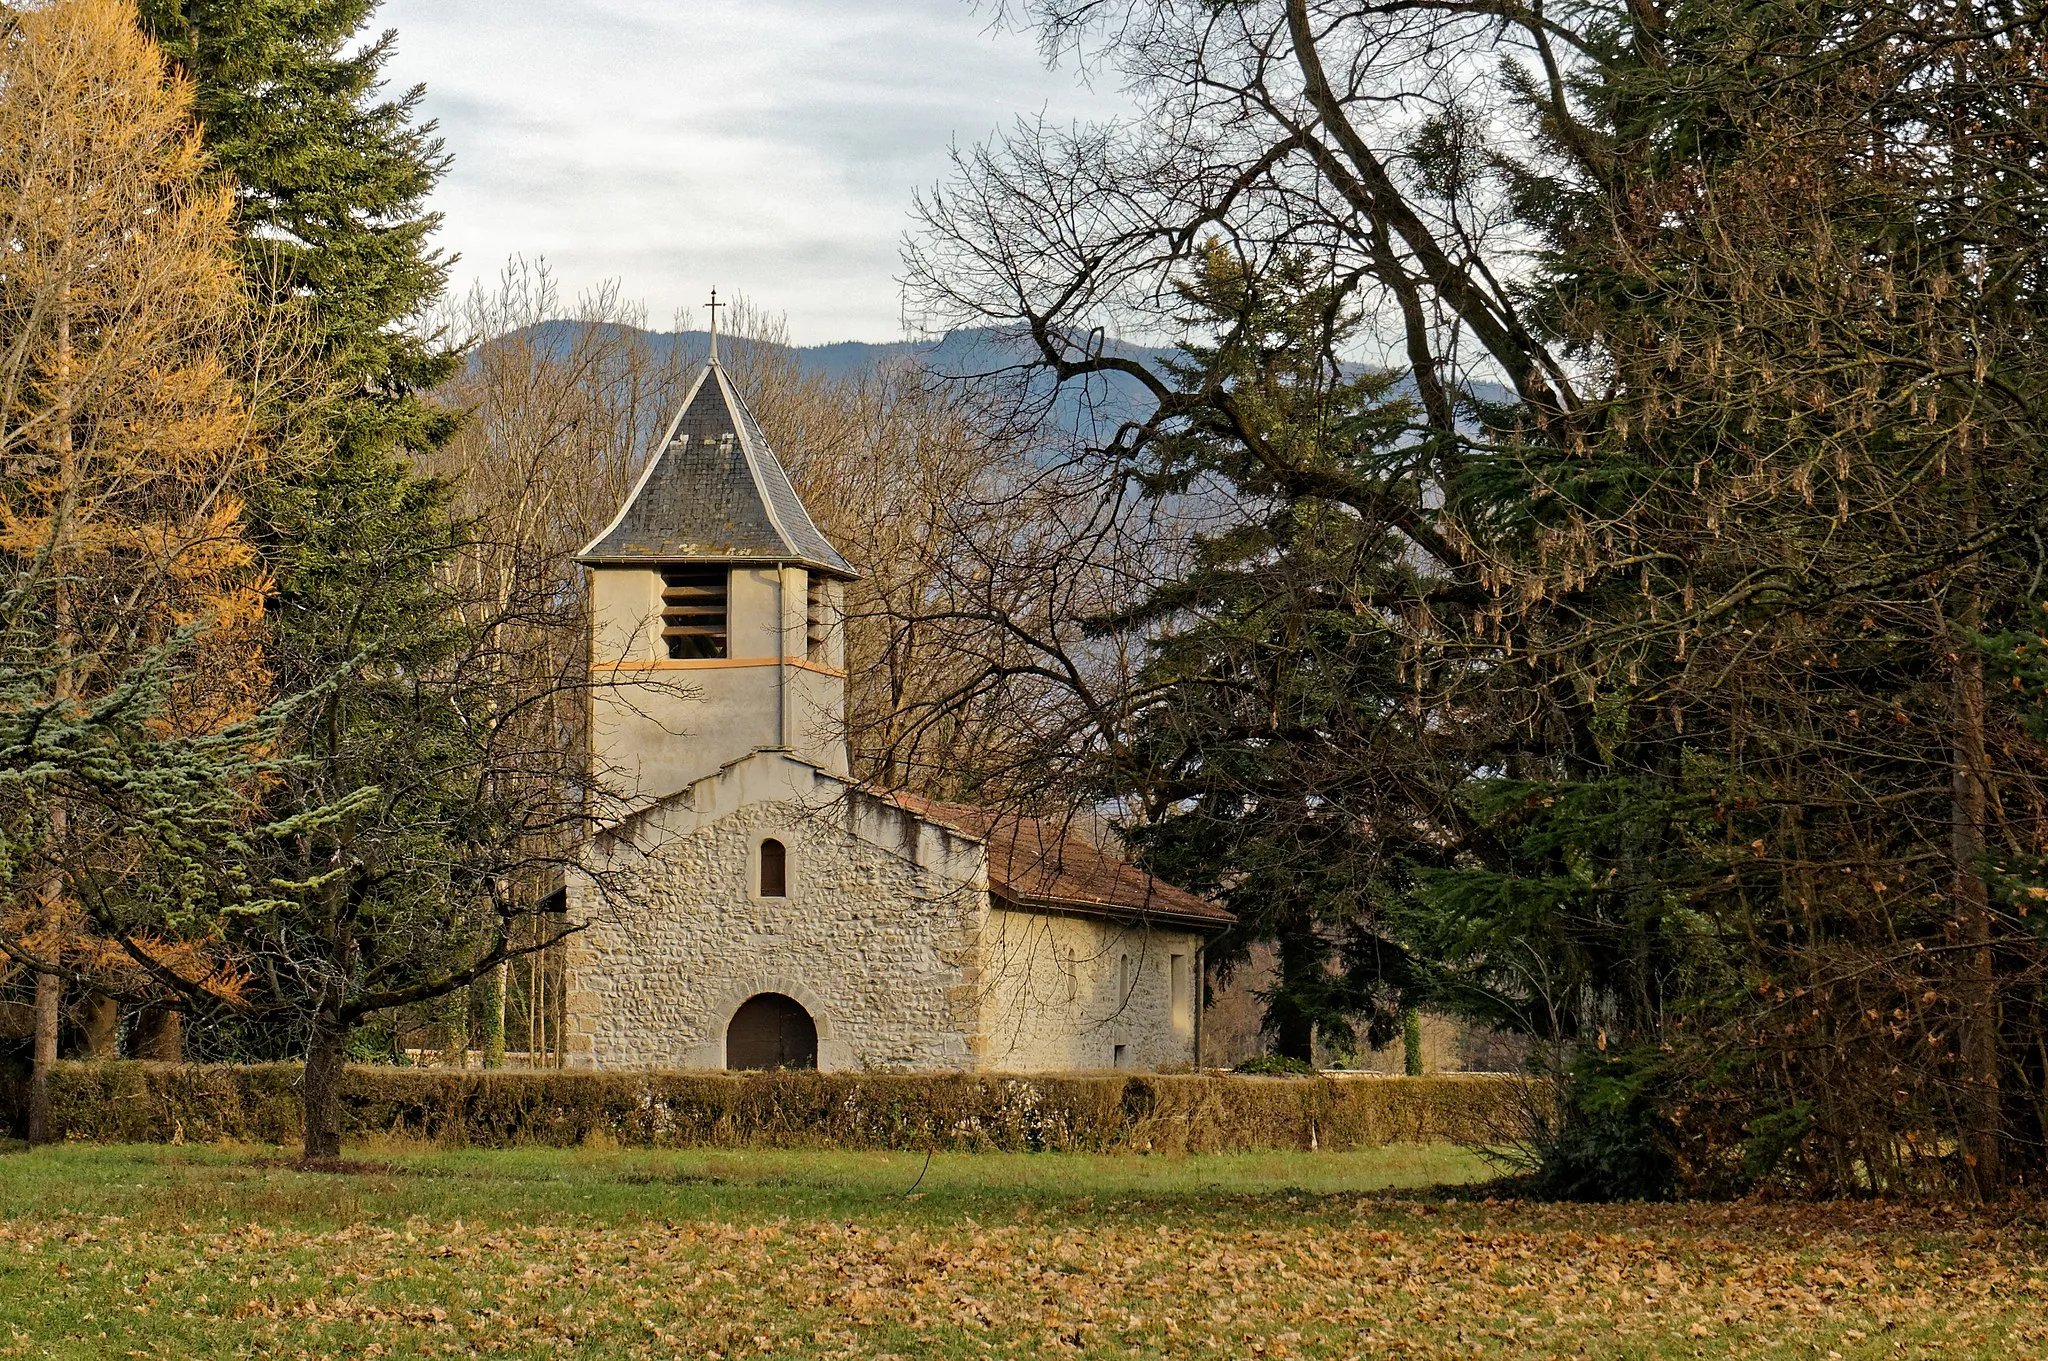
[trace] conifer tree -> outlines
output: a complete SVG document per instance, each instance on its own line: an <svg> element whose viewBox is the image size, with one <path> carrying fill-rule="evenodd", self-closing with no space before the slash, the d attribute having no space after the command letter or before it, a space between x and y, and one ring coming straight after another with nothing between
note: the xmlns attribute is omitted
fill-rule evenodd
<svg viewBox="0 0 2048 1361"><path fill-rule="evenodd" d="M1421 856L1398 932L1470 1015L1511 1011L1573 1053L1559 1125L1546 1132L1555 1191L1634 1196L1774 1181L1831 1193L1945 1186L1988 1197L2048 1166L2047 962L2029 902L1998 878L2038 858L2048 832L2038 728L1986 674L1978 637L2031 626L2048 536L2042 489L2043 125L2039 4L1700 0L1530 8L1477 0L1400 0L1365 11L1331 0L1262 0L1196 9L1160 0L1033 0L1047 43L1087 47L1148 96L1136 128L1026 129L963 157L955 181L929 199L909 270L919 299L946 322L1001 326L1056 383L1134 379L1157 404L1099 451L1116 475L1145 475L1159 445L1218 398L1103 347L1101 328L1154 321L1212 231L1254 261L1318 249L1403 359L1425 418L1429 476L1404 552L1444 582L1404 623L1411 661L1446 660L1415 687L1424 742L1448 758L1432 796L1444 848Z"/></svg>
<svg viewBox="0 0 2048 1361"><path fill-rule="evenodd" d="M375 754L406 749L373 715L393 712L375 694L379 676L427 665L451 647L449 602L438 575L462 539L444 487L416 472L416 459L449 439L455 419L422 397L460 362L417 323L443 292L447 264L428 242L439 218L424 205L449 161L431 123L418 118L419 87L389 97L381 82L396 39L392 32L365 34L378 0L141 0L141 21L193 85L206 149L232 187L241 254L260 301L289 312L322 379L321 395L296 409L277 473L251 507L272 582L269 651L280 689L323 696L288 722L284 739L322 778L289 780L275 793L313 808L376 783ZM270 1021L227 1025L218 1035L226 1055L281 1058L302 1051L305 1027ZM447 715L413 712L431 726Z"/></svg>
<svg viewBox="0 0 2048 1361"><path fill-rule="evenodd" d="M1214 245L1183 290L1199 332L1170 372L1206 401L1160 443L1147 481L1154 495L1172 496L1218 481L1231 488L1241 513L1199 541L1193 571L1152 591L1136 609L1104 626L1153 630L1153 658L1140 684L1150 695L1116 793L1142 797L1151 816L1129 835L1162 877L1218 896L1240 919L1211 952L1227 969L1256 941L1274 944L1279 974L1265 994L1265 1026L1281 1056L1311 1062L1316 1042L1349 1049L1359 1020L1375 1048L1397 1035L1401 1005L1423 982L1379 907L1407 877L1406 859L1429 857L1435 813L1416 797L1436 782L1414 777L1427 747L1415 698L1421 667L1403 627L1402 602L1419 606L1427 582L1390 531L1387 516L1415 502L1426 448L1408 435L1414 409L1387 372L1351 372L1337 358L1356 321L1343 287L1300 254L1283 258L1263 274Z"/></svg>
<svg viewBox="0 0 2048 1361"><path fill-rule="evenodd" d="M141 21L193 83L206 149L235 190L235 220L248 273L266 302L290 308L328 385L322 398L301 414L291 457L254 508L275 582L272 649L281 681L289 690L326 682L354 651L381 646L406 651L399 634L436 614L434 566L450 552L456 534L443 492L415 475L413 459L450 438L455 418L422 398L461 361L416 324L442 294L448 266L427 240L440 219L424 203L449 162L432 124L418 120L421 87L387 99L381 81L396 38L390 30L359 43L379 0L142 0Z"/></svg>
<svg viewBox="0 0 2048 1361"><path fill-rule="evenodd" d="M499 644L559 601L526 593L478 609L454 565L474 540L447 484L417 471L452 434L458 418L423 395L457 370L462 357L420 325L445 285L446 263L427 242L437 220L424 203L448 162L431 123L418 119L419 88L386 98L380 83L395 40L389 32L362 40L376 0L146 0L143 21L195 83L207 147L236 186L236 214L249 271L271 300L300 317L327 390L293 421L288 456L253 509L274 583L268 649L280 690L305 697L282 729L288 761L266 793L275 833L253 841L283 899L272 912L238 919L236 942L252 962L252 997L229 1037L238 1056L305 1056L306 1153L330 1156L340 1148L338 1079L352 1029L369 1013L438 999L494 974L511 953L548 945L534 888L573 839L579 772L559 734L524 718L543 702ZM538 685L559 688L579 678L548 675Z"/></svg>
<svg viewBox="0 0 2048 1361"><path fill-rule="evenodd" d="M440 219L424 205L449 162L432 123L418 118L422 87L387 98L381 81L396 39L390 30L357 45L380 0L141 0L141 21L193 85L207 152L234 186L237 220L249 273L274 301L296 301L309 324L317 354L339 383L328 417L341 453L432 448L449 435L449 419L419 398L453 371L456 358L408 321L429 310L444 289L447 264L428 242Z"/></svg>

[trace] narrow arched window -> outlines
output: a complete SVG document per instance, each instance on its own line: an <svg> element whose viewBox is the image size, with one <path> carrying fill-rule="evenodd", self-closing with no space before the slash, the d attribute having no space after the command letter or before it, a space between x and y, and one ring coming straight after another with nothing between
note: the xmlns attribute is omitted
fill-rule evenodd
<svg viewBox="0 0 2048 1361"><path fill-rule="evenodd" d="M759 892L762 897L787 897L787 852L783 843L775 839L766 839L760 845L760 883Z"/></svg>

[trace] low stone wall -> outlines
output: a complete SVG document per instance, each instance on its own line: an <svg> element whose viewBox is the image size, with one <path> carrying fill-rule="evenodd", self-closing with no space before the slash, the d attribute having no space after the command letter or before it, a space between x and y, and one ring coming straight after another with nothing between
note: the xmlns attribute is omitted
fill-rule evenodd
<svg viewBox="0 0 2048 1361"><path fill-rule="evenodd" d="M1518 1078L1479 1075L1406 1078L1079 1075L1063 1077L800 1073L723 1074L463 1071L362 1066L347 1070L343 1096L346 1133L422 1138L448 1146L575 1145L591 1141L641 1147L835 1146L849 1148L1211 1152L1260 1149L1353 1148L1405 1142L1499 1143L1526 1122L1530 1089ZM67 1139L103 1142L296 1142L301 1136L298 1065L180 1065L109 1062L60 1064L52 1076L53 1131Z"/></svg>

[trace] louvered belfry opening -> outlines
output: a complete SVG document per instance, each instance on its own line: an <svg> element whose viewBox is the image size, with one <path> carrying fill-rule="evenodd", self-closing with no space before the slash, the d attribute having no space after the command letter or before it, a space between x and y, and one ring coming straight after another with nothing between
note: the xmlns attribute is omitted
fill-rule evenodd
<svg viewBox="0 0 2048 1361"><path fill-rule="evenodd" d="M827 660L828 644L826 614L827 603L825 578L815 572L808 574L806 630L807 657L811 662L822 663Z"/></svg>
<svg viewBox="0 0 2048 1361"><path fill-rule="evenodd" d="M662 635L670 660L706 660L727 658L728 570L721 566L691 566L662 568L663 592Z"/></svg>

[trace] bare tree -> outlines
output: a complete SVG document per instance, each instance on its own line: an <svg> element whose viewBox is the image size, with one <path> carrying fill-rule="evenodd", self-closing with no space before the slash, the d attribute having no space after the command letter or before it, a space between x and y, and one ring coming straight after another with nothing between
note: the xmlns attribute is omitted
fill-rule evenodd
<svg viewBox="0 0 2048 1361"><path fill-rule="evenodd" d="M464 366L433 395L464 418L455 436L420 460L422 469L454 487L456 513L472 526L460 552L443 568L459 608L486 640L493 661L529 698L518 720L536 744L556 743L569 765L588 764L588 621L582 576L571 556L618 510L647 450L687 388L690 358L678 347L656 348L645 329L645 312L622 302L616 281L570 302L561 297L545 262L514 259L490 288L480 284L439 320L467 351ZM560 1041L551 1019L560 1001L545 954L535 953L518 979L502 961L471 1005L447 1004L482 1021L485 1062L496 1063L504 1053L507 1006L523 1014L527 1052L539 1057ZM581 826L569 823L545 828L527 882L509 883L505 891L536 904L552 889L553 866L581 835Z"/></svg>
<svg viewBox="0 0 2048 1361"><path fill-rule="evenodd" d="M1508 1008L1521 941L1590 966L1559 988L1563 1037L1599 1037L1668 1081L1695 1147L1679 1156L1703 1180L1789 1166L1810 1185L1913 1184L1941 1172L1930 1149L1960 1147L1955 1180L1982 1194L2042 1158L2042 1065L2026 1018L2041 1014L2042 955L2018 908L2001 908L1986 876L2042 853L2041 799L2031 741L1982 677L1980 635L2011 626L2040 573L2039 387L2023 357L2038 314L2041 98L2016 72L2038 58L2038 12L2028 5L1530 6L1493 0L1271 0L1221 7L1179 0L1045 0L1022 8L1048 47L1120 78L1143 111L1128 125L1063 129L1031 124L961 155L908 250L911 293L933 326L986 325L1018 350L1017 391L1048 411L1062 389L1116 377L1144 398L1094 445L1105 498L1127 477L1160 478L1190 427L1212 431L1242 454L1239 483L1386 527L1408 572L1354 603L1397 638L1427 741L1461 734L1427 836L1450 861L1464 939L1436 930L1429 948ZM1271 281L1307 257L1367 323L1346 359L1400 369L1417 408L1395 470L1346 448L1276 439L1226 366L1141 363L1101 337L1180 338L1185 290L1222 255L1242 277ZM1254 329L1225 320L1197 330L1215 356L1261 347ZM1530 895L1555 895L1553 912L1528 916ZM1522 937L1472 936L1481 919Z"/></svg>

